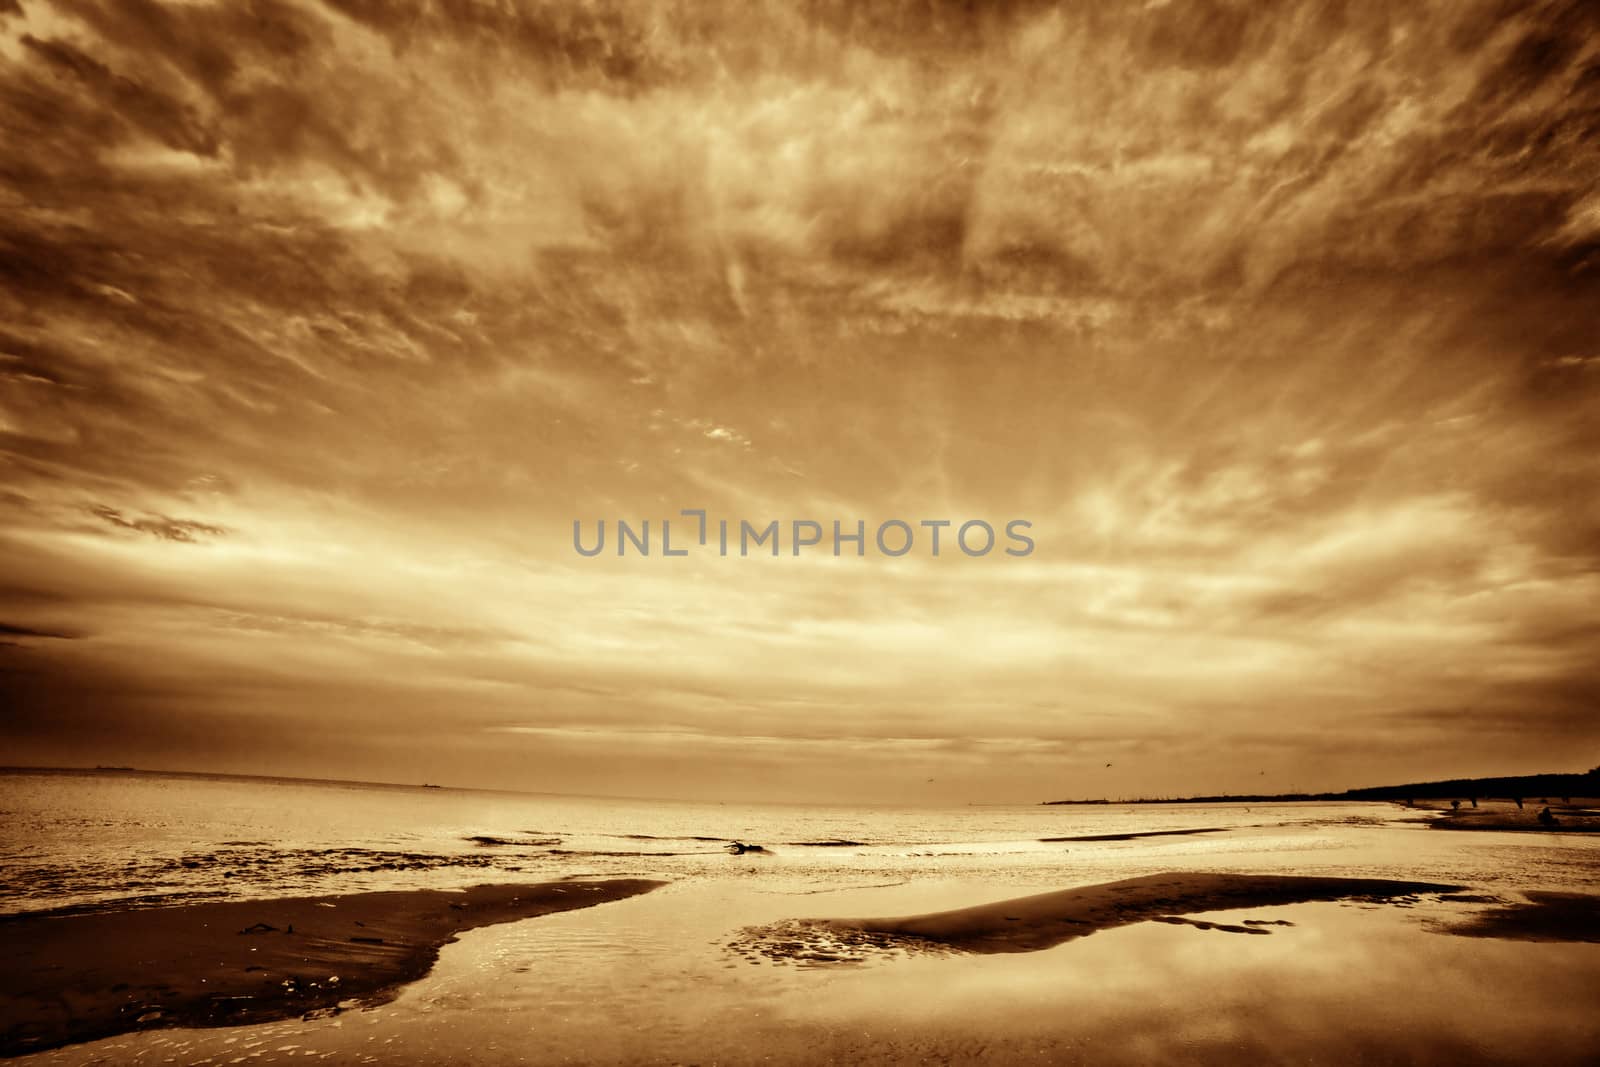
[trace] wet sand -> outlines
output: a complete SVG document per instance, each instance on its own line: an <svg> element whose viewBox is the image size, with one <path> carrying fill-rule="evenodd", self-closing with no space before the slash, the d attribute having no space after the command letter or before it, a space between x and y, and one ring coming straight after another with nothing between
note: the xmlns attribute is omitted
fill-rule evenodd
<svg viewBox="0 0 1600 1067"><path fill-rule="evenodd" d="M1526 832L1555 834L1593 833L1600 832L1600 813L1589 809L1572 810L1552 810L1558 824L1552 826L1540 823L1536 811L1465 811L1458 813L1446 813L1430 821L1433 829Z"/></svg>
<svg viewBox="0 0 1600 1067"><path fill-rule="evenodd" d="M1014 899L968 907L1006 892L983 878L835 887L836 897L818 898L809 879L685 879L613 904L471 931L442 951L427 975L369 1010L291 1014L250 1026L153 1029L43 1053L37 1062L62 1067L115 1063L333 1062L395 1067L442 1062L507 1067L568 1063L1081 1063L1104 1067L1324 1062L1589 1065L1600 1050L1600 1028L1582 996L1600 980L1600 960L1582 935L1600 911L1593 893L1527 893L1489 883L1456 893L1437 882L1171 873L1041 893L1051 881L1016 884ZM1039 952L830 929L828 920L799 916L895 915L935 921L978 912L1009 926L1079 917L1093 934ZM809 955L795 923L813 936Z"/></svg>
<svg viewBox="0 0 1600 1067"><path fill-rule="evenodd" d="M429 971L442 947L464 930L615 901L652 890L665 883L635 879L479 886L462 892L415 890L256 901L234 901L117 912L6 917L0 923L7 964L0 971L0 1056L8 1057L140 1029L255 1023L340 1010L341 1005L378 1003Z"/></svg>
<svg viewBox="0 0 1600 1067"><path fill-rule="evenodd" d="M1578 893L1530 891L1523 894L1524 901L1500 901L1501 906L1479 913L1467 921L1444 926L1447 932L1458 935L1530 941L1564 941L1600 943L1600 896Z"/></svg>

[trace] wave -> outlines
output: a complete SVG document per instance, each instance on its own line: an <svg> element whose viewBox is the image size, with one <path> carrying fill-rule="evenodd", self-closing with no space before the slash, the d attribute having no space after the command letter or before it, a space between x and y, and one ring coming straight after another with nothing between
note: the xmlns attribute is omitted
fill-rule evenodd
<svg viewBox="0 0 1600 1067"><path fill-rule="evenodd" d="M727 854L722 850L668 851L633 851L611 850L590 850L553 848L547 850L548 854L562 856L621 857L656 857L722 855Z"/></svg>
<svg viewBox="0 0 1600 1067"><path fill-rule="evenodd" d="M1229 828L1223 827L1201 828L1113 833L1039 838L1039 842L1048 843L1073 842L1103 842L1126 841L1139 838L1173 836L1180 836L1227 832Z"/></svg>

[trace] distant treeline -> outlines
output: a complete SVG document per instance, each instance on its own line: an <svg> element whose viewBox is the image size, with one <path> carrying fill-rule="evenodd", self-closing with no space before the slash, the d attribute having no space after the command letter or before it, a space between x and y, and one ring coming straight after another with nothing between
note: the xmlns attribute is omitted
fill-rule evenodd
<svg viewBox="0 0 1600 1067"><path fill-rule="evenodd" d="M1547 774L1469 779L1461 779L1347 790L1338 799L1444 799L1469 797L1502 798L1593 796L1600 792L1600 766L1582 774Z"/></svg>
<svg viewBox="0 0 1600 1067"><path fill-rule="evenodd" d="M1562 773L1434 781L1353 789L1335 793L1237 794L1179 797L1148 797L1115 801L1129 804L1279 802L1315 801L1455 799L1476 798L1560 798L1577 796L1590 797L1600 796L1600 766L1580 774ZM1113 802L1105 799L1047 800L1044 804L1105 804Z"/></svg>

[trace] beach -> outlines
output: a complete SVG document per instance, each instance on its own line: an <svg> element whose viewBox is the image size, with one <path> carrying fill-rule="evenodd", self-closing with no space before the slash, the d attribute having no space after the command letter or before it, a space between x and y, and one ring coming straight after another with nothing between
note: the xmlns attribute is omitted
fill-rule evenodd
<svg viewBox="0 0 1600 1067"><path fill-rule="evenodd" d="M1600 0L974 2L970 0L0 0L0 1066L51 1067L567 1067L1042 1064L1093 1067L1597 1067L1600 1035Z"/></svg>
<svg viewBox="0 0 1600 1067"><path fill-rule="evenodd" d="M1591 834L1494 829L1439 833L1443 813L1381 804L913 811L889 809L696 805L295 783L98 778L8 780L12 810L120 790L125 832L70 868L48 841L6 841L7 890L31 855L33 882L0 922L12 960L3 982L5 1055L47 1064L294 1062L421 1064L944 1062L1188 1063L1301 1062L1580 1064L1600 1054L1600 1027L1586 1008L1600 984L1600 853ZM107 898L100 872L131 857L162 876L122 900ZM380 839L363 831L363 803L386 812ZM300 814L336 809L324 836ZM230 856L233 865L184 864L197 854ZM763 849L733 856L725 845L736 838ZM366 857L315 868L308 856ZM255 881L248 870L302 873Z"/></svg>
<svg viewBox="0 0 1600 1067"><path fill-rule="evenodd" d="M981 891L969 882L809 893L691 880L590 908L471 930L445 947L431 973L373 1004L350 1000L342 1012L312 1011L239 1027L193 1019L24 1058L51 1064L293 1062L306 1059L379 1064L1006 1062L1137 1063L1301 1062L1578 1064L1592 1061L1600 1030L1587 1006L1600 975L1589 896L1587 941L1458 937L1450 927L1506 905L1475 894L1353 880L1297 886L1177 874L1157 880L1161 897L1134 903L1146 921L1104 915L1051 948L1013 944L997 952L927 936L975 914L1035 936L1065 913L1012 900L895 918L877 938L846 936L826 914L953 903ZM1117 892L1110 886L1066 889L1065 896L1093 909ZM804 932L820 927L835 935L826 952ZM867 925L852 919L841 926L853 935Z"/></svg>
<svg viewBox="0 0 1600 1067"><path fill-rule="evenodd" d="M455 892L424 890L181 905L125 911L28 915L0 920L8 960L0 979L0 1055L9 1056L144 1028L240 1024L311 1015L381 1002L402 985L426 975L441 948L469 929L596 905L655 888L661 883L620 880L486 886Z"/></svg>

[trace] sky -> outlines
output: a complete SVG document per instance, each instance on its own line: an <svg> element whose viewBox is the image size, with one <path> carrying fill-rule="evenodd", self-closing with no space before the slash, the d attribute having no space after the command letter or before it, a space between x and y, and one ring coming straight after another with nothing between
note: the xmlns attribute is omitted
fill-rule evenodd
<svg viewBox="0 0 1600 1067"><path fill-rule="evenodd" d="M1458 776L1585 770L1600 759L1600 9L1584 2L955 2L497 3L486 0L0 0L0 763L210 770L643 796L924 804L1330 789ZM868 523L867 553L624 555L575 553L572 523L660 522L693 508L730 520ZM885 520L1029 521L1031 554L878 553L870 532Z"/></svg>

